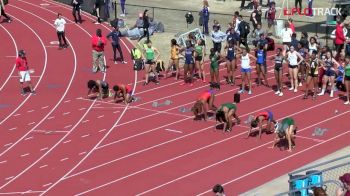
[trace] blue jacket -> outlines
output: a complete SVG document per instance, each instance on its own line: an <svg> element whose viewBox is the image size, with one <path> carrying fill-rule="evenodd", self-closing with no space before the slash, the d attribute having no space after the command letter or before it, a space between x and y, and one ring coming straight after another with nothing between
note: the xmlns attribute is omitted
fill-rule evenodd
<svg viewBox="0 0 350 196"><path fill-rule="evenodd" d="M114 31L110 32L107 36L108 40L110 38L112 38L112 45L119 45L119 41L121 34L119 31Z"/></svg>

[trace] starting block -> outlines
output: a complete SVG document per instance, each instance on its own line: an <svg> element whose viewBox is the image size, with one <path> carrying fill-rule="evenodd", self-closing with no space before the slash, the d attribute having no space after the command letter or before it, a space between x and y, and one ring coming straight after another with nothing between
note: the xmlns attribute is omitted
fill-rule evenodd
<svg viewBox="0 0 350 196"><path fill-rule="evenodd" d="M191 109L190 108L186 108L182 106L182 107L179 108L179 111L182 113L186 113L191 111Z"/></svg>
<svg viewBox="0 0 350 196"><path fill-rule="evenodd" d="M314 129L314 134L313 132L312 136L323 136L326 131L327 131L329 130L325 128L321 128L317 127Z"/></svg>
<svg viewBox="0 0 350 196"><path fill-rule="evenodd" d="M154 107L158 107L170 105L172 102L169 100L164 101L166 102L160 103L156 101L152 103L153 108Z"/></svg>
<svg viewBox="0 0 350 196"><path fill-rule="evenodd" d="M142 99L139 97L137 97L133 96L132 99L131 103L132 102L136 102L140 100Z"/></svg>
<svg viewBox="0 0 350 196"><path fill-rule="evenodd" d="M244 120L244 124L250 124L254 118L254 116L253 115L249 115L248 119L245 121Z"/></svg>

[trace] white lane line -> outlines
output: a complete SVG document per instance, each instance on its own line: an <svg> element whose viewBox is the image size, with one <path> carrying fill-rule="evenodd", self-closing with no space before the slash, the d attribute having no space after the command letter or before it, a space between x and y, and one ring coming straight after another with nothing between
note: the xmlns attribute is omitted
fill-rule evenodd
<svg viewBox="0 0 350 196"><path fill-rule="evenodd" d="M41 109L45 109L49 107L50 106L43 106L45 107L41 107Z"/></svg>
<svg viewBox="0 0 350 196"><path fill-rule="evenodd" d="M71 142L71 140L67 140L67 141L62 142L65 144Z"/></svg>
<svg viewBox="0 0 350 196"><path fill-rule="evenodd" d="M13 176L9 176L11 177L5 178L5 180L9 180L15 177Z"/></svg>
<svg viewBox="0 0 350 196"><path fill-rule="evenodd" d="M297 135L295 135L295 137L305 139L312 140L316 142L323 142L326 140L322 140L308 137Z"/></svg>
<svg viewBox="0 0 350 196"><path fill-rule="evenodd" d="M32 136L24 139L25 141L28 140L35 138Z"/></svg>
<svg viewBox="0 0 350 196"><path fill-rule="evenodd" d="M39 167L40 169L43 168L47 167L49 165L43 165Z"/></svg>
<svg viewBox="0 0 350 196"><path fill-rule="evenodd" d="M36 123L34 122L30 122L32 123L28 123L28 125L32 125Z"/></svg>
<svg viewBox="0 0 350 196"><path fill-rule="evenodd" d="M97 117L99 120L99 118L103 118L105 116L103 115Z"/></svg>
<svg viewBox="0 0 350 196"><path fill-rule="evenodd" d="M49 183L44 185L41 187L45 187L51 185L53 183Z"/></svg>
<svg viewBox="0 0 350 196"><path fill-rule="evenodd" d="M4 147L6 147L12 145L14 143L7 143L9 144L5 144Z"/></svg>
<svg viewBox="0 0 350 196"><path fill-rule="evenodd" d="M22 115L19 113L12 116L14 116L14 117Z"/></svg>
<svg viewBox="0 0 350 196"><path fill-rule="evenodd" d="M71 127L73 125L68 125L63 128L65 129Z"/></svg>
<svg viewBox="0 0 350 196"><path fill-rule="evenodd" d="M64 116L70 114L72 112L66 112L62 114Z"/></svg>
<svg viewBox="0 0 350 196"><path fill-rule="evenodd" d="M83 138L90 136L90 134L85 134L87 135L80 136Z"/></svg>
<svg viewBox="0 0 350 196"><path fill-rule="evenodd" d="M81 122L82 124L85 123L89 122L91 120L85 120Z"/></svg>
<svg viewBox="0 0 350 196"><path fill-rule="evenodd" d="M72 101L71 100L68 100L64 101L64 103L68 103Z"/></svg>
<svg viewBox="0 0 350 196"><path fill-rule="evenodd" d="M12 127L14 128L10 128L9 131L11 131L17 129L17 127Z"/></svg>
<svg viewBox="0 0 350 196"><path fill-rule="evenodd" d="M106 129L102 129L97 132L102 132L106 131Z"/></svg>
<svg viewBox="0 0 350 196"><path fill-rule="evenodd" d="M114 111L116 112L112 112L115 114L121 112L119 111Z"/></svg>
<svg viewBox="0 0 350 196"><path fill-rule="evenodd" d="M165 129L166 131L178 133L184 133L181 131L179 131L171 129Z"/></svg>
<svg viewBox="0 0 350 196"><path fill-rule="evenodd" d="M77 155L83 155L87 153L86 151L82 152Z"/></svg>
<svg viewBox="0 0 350 196"><path fill-rule="evenodd" d="M27 111L27 113L31 113L35 111L36 110L31 110Z"/></svg>
<svg viewBox="0 0 350 196"><path fill-rule="evenodd" d="M85 110L87 108L80 108L79 111Z"/></svg>
<svg viewBox="0 0 350 196"><path fill-rule="evenodd" d="M61 159L60 161L62 162L67 160L70 159L66 157L66 158Z"/></svg>
<svg viewBox="0 0 350 196"><path fill-rule="evenodd" d="M55 118L55 116L50 116L52 117L48 117L47 120L49 120Z"/></svg>
<svg viewBox="0 0 350 196"><path fill-rule="evenodd" d="M40 151L44 151L48 149L48 147L47 147L40 149Z"/></svg>
<svg viewBox="0 0 350 196"><path fill-rule="evenodd" d="M6 160L2 161L1 160L0 164L6 163L8 161Z"/></svg>
<svg viewBox="0 0 350 196"><path fill-rule="evenodd" d="M26 154L19 155L22 157L24 157L30 155L30 153L26 153Z"/></svg>

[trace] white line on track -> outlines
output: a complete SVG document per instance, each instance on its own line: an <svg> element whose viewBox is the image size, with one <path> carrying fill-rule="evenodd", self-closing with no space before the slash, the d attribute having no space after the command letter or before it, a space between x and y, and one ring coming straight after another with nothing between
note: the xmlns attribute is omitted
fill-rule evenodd
<svg viewBox="0 0 350 196"><path fill-rule="evenodd" d="M30 122L32 123L28 123L27 125L32 125L36 123L34 122Z"/></svg>
<svg viewBox="0 0 350 196"><path fill-rule="evenodd" d="M61 142L64 144L71 142L71 140L67 140L65 141Z"/></svg>
<svg viewBox="0 0 350 196"><path fill-rule="evenodd" d="M171 129L165 129L166 131L178 133L184 133L181 131L179 131Z"/></svg>
<svg viewBox="0 0 350 196"><path fill-rule="evenodd" d="M48 117L47 120L49 120L55 118L55 116L50 116L52 117Z"/></svg>
<svg viewBox="0 0 350 196"><path fill-rule="evenodd" d="M87 119L87 120L82 121L81 123L83 124L88 122L91 121Z"/></svg>
<svg viewBox="0 0 350 196"><path fill-rule="evenodd" d="M12 145L14 143L7 143L9 144L5 144L4 147L6 147Z"/></svg>
<svg viewBox="0 0 350 196"><path fill-rule="evenodd" d="M106 129L102 129L97 132L102 132L106 131Z"/></svg>
<svg viewBox="0 0 350 196"><path fill-rule="evenodd" d="M68 125L63 128L66 129L73 126L72 124Z"/></svg>
<svg viewBox="0 0 350 196"><path fill-rule="evenodd" d="M31 136L29 137L28 137L24 139L25 141L28 140L33 139L35 137Z"/></svg>
<svg viewBox="0 0 350 196"><path fill-rule="evenodd" d="M35 111L36 110L31 110L27 111L27 113L31 113Z"/></svg>
<svg viewBox="0 0 350 196"><path fill-rule="evenodd" d="M99 118L103 118L105 116L103 115L97 117L99 120Z"/></svg>
<svg viewBox="0 0 350 196"><path fill-rule="evenodd" d="M15 177L13 176L9 176L11 177L5 178L5 180L9 180Z"/></svg>
<svg viewBox="0 0 350 196"><path fill-rule="evenodd" d="M80 108L79 111L85 110L87 108Z"/></svg>
<svg viewBox="0 0 350 196"><path fill-rule="evenodd" d="M17 44L14 38L10 32L2 25L0 23L0 27L3 28L10 37L14 45L16 53L17 55L18 51ZM15 64L14 64L12 69L9 75L5 81L0 88L0 91L2 91L2 90L13 74L14 72L16 67ZM16 56L5 56L8 57L18 57Z"/></svg>
<svg viewBox="0 0 350 196"><path fill-rule="evenodd" d="M40 149L40 151L45 151L49 149L50 148L47 147Z"/></svg>
<svg viewBox="0 0 350 196"><path fill-rule="evenodd" d="M3 160L5 161L0 161L0 164L3 164L7 162L7 160Z"/></svg>
<svg viewBox="0 0 350 196"><path fill-rule="evenodd" d="M19 155L22 157L24 157L30 155L30 153L26 153L26 154Z"/></svg>
<svg viewBox="0 0 350 196"><path fill-rule="evenodd" d="M66 157L66 158L61 159L60 161L62 162L67 160L70 159Z"/></svg>
<svg viewBox="0 0 350 196"><path fill-rule="evenodd" d="M64 101L64 103L68 103L72 101L71 100L68 100Z"/></svg>
<svg viewBox="0 0 350 196"><path fill-rule="evenodd" d="M12 127L14 128L10 128L9 131L12 131L17 129L17 127Z"/></svg>
<svg viewBox="0 0 350 196"><path fill-rule="evenodd" d="M78 154L79 156L83 155L87 153L85 150L84 152L82 152Z"/></svg>
<svg viewBox="0 0 350 196"><path fill-rule="evenodd" d="M49 165L43 165L39 167L40 169L43 168L47 167Z"/></svg>
<svg viewBox="0 0 350 196"><path fill-rule="evenodd" d="M53 183L49 183L44 185L41 187L46 187L51 185Z"/></svg>
<svg viewBox="0 0 350 196"><path fill-rule="evenodd" d="M82 135L81 138L84 138L90 136L90 134L85 134L87 135Z"/></svg>
<svg viewBox="0 0 350 196"><path fill-rule="evenodd" d="M66 112L62 114L64 116L70 114L72 112Z"/></svg>
<svg viewBox="0 0 350 196"><path fill-rule="evenodd" d="M43 106L45 107L41 107L41 109L45 109L49 107L50 106Z"/></svg>
<svg viewBox="0 0 350 196"><path fill-rule="evenodd" d="M15 116L20 116L22 114L17 113L19 114L15 114L12 116L17 117Z"/></svg>
<svg viewBox="0 0 350 196"><path fill-rule="evenodd" d="M297 135L295 135L296 138L300 138L310 140L317 142L323 142L326 140L322 140L314 138L308 137Z"/></svg>

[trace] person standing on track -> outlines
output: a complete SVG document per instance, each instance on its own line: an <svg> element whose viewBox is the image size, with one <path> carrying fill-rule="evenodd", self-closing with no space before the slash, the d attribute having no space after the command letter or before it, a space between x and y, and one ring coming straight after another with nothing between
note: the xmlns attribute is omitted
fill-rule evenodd
<svg viewBox="0 0 350 196"><path fill-rule="evenodd" d="M179 59L180 47L177 43L176 39L172 39L171 41L170 58L169 63L167 69L165 73L165 78L167 78L167 75L170 70L172 70L172 68L175 68L176 70L175 80L178 80L179 78L180 70L179 63Z"/></svg>
<svg viewBox="0 0 350 196"><path fill-rule="evenodd" d="M278 123L278 121L275 125L275 133L276 133L273 144L271 148L274 148L278 142L282 140L283 139L287 139L288 143L288 151L291 152L292 152L292 148L296 147L295 146L295 137L297 129L294 119L290 117L286 117L288 118L284 118L281 123Z"/></svg>
<svg viewBox="0 0 350 196"><path fill-rule="evenodd" d="M207 120L208 118L207 114L208 110L212 110L214 111L216 110L216 106L214 104L215 95L214 90L208 90L201 94L191 109L192 113L193 112L195 119L200 115L204 115L204 120Z"/></svg>
<svg viewBox="0 0 350 196"><path fill-rule="evenodd" d="M35 95L35 90L34 92L32 84L31 82L30 73L27 60L25 51L23 50L19 50L18 55L18 56L15 63L17 68L20 79L21 90L21 94L23 95L27 94L26 93L24 86L24 82L26 82L30 90L31 94Z"/></svg>
<svg viewBox="0 0 350 196"><path fill-rule="evenodd" d="M323 68L325 72L323 76L323 81L321 93L317 94L320 96L324 95L325 92L327 87L328 81L330 82L331 86L330 98L331 97L333 97L334 90L335 86L335 82L334 82L336 74L336 72L335 70L340 66L338 62L335 60L330 51L327 51L326 56L324 60L324 64Z"/></svg>
<svg viewBox="0 0 350 196"><path fill-rule="evenodd" d="M307 99L309 94L310 85L313 84L313 99L316 99L317 92L318 86L318 71L321 66L322 64L323 66L323 62L317 58L317 51L312 51L312 54L309 61L306 61L307 77L305 94L304 99Z"/></svg>
<svg viewBox="0 0 350 196"><path fill-rule="evenodd" d="M345 60L345 66L344 70L345 69L343 77L343 84L345 85L346 93L346 97L347 101L343 104L348 105L350 104L349 94L350 92L350 58L348 55Z"/></svg>
<svg viewBox="0 0 350 196"><path fill-rule="evenodd" d="M88 89L88 98L89 98L97 93L97 98L101 99L101 101L104 97L108 97L109 95L109 85L106 81L96 80L89 80L87 84Z"/></svg>
<svg viewBox="0 0 350 196"><path fill-rule="evenodd" d="M237 107L235 103L224 103L226 104L222 104L218 110L216 112L216 121L222 123L224 123L224 127L223 128L224 132L229 132L232 130L232 126L233 122L232 123L232 118L235 118L237 124L240 124L240 120L236 113L237 109Z"/></svg>
<svg viewBox="0 0 350 196"><path fill-rule="evenodd" d="M266 127L268 133L269 132L271 131L271 127L272 123L276 123L276 122L273 117L273 113L270 111L266 110L266 111L260 113L253 119L251 123L251 127L248 133L247 139L249 137L253 129L259 126L259 137L261 140L261 134L263 130L263 125L266 120L267 129Z"/></svg>
<svg viewBox="0 0 350 196"><path fill-rule="evenodd" d="M220 89L220 84L219 71L219 67L220 63L219 62L221 57L219 52L217 51L213 48L211 48L210 51L209 60L210 58L210 74L211 78L210 85L213 89L214 88Z"/></svg>
<svg viewBox="0 0 350 196"><path fill-rule="evenodd" d="M103 73L107 72L106 71L106 67L104 57L105 57L104 52L104 48L106 44L107 40L102 35L102 31L101 29L97 29L96 32L96 36L95 34L92 38L92 44L93 68L93 72L95 73L99 70Z"/></svg>
<svg viewBox="0 0 350 196"><path fill-rule="evenodd" d="M282 92L283 86L283 81L282 83L283 73L283 65L284 57L282 53L282 48L277 48L277 54L273 57L274 59L275 64L274 67L274 72L277 88L277 90L275 94L279 96L283 96L283 90Z"/></svg>
<svg viewBox="0 0 350 196"><path fill-rule="evenodd" d="M204 63L205 52L206 48L205 45L205 41L202 39L198 39L197 44L195 46L194 57L195 55L195 69L199 71L199 78L203 80L201 81L204 83L206 82L205 78Z"/></svg>
<svg viewBox="0 0 350 196"><path fill-rule="evenodd" d="M69 47L68 46L65 36L65 26L66 22L65 19L62 18L62 14L60 13L58 13L57 18L54 22L54 24L56 28L58 38L59 42L59 49L65 48ZM63 40L64 44L62 42Z"/></svg>
<svg viewBox="0 0 350 196"><path fill-rule="evenodd" d="M184 70L184 82L179 85L184 85L189 82L190 86L193 86L193 79L194 61L194 49L190 41L188 39L186 42L186 48L182 49L184 53L185 61L183 68Z"/></svg>
<svg viewBox="0 0 350 196"><path fill-rule="evenodd" d="M123 53L120 44L120 38L121 34L118 26L115 26L112 32L110 32L107 36L106 35L107 39L111 40L111 42L113 50L114 64L117 64L116 50L118 50L120 57L122 63L125 64L128 62L124 61Z"/></svg>
<svg viewBox="0 0 350 196"><path fill-rule="evenodd" d="M264 79L265 84L268 88L269 86L269 84L267 78L267 73L266 54L266 50L263 48L265 48L263 44L259 44L258 46L258 50L256 52L256 59L257 57L256 63L258 79L258 86L262 85L261 84L261 75Z"/></svg>
<svg viewBox="0 0 350 196"><path fill-rule="evenodd" d="M83 0L72 0L72 14L74 18L75 22L76 23L80 23L80 24L82 23L81 12L81 4L83 4ZM78 14L78 19L77 17Z"/></svg>
<svg viewBox="0 0 350 196"><path fill-rule="evenodd" d="M8 23L10 23L12 21L10 17L5 13L5 6L3 0L0 0L0 17L3 16L5 17Z"/></svg>
<svg viewBox="0 0 350 196"><path fill-rule="evenodd" d="M130 103L131 102L133 98L132 96L132 92L133 92L131 87L127 85L122 84L118 84L112 87L115 92L114 99L116 103L119 99L120 98L122 98L122 101L126 104Z"/></svg>
<svg viewBox="0 0 350 196"><path fill-rule="evenodd" d="M297 92L298 84L298 68L300 64L304 59L297 51L296 52L294 46L290 46L290 51L287 52L286 57L287 55L287 60L289 64L289 70L290 80L291 88L290 86L289 90L294 90L294 92ZM299 63L298 61L299 58Z"/></svg>
<svg viewBox="0 0 350 196"><path fill-rule="evenodd" d="M100 10L103 3L103 0L95 0L94 7L94 12L96 13L97 21L96 20L95 24L100 24L102 22L100 16Z"/></svg>
<svg viewBox="0 0 350 196"><path fill-rule="evenodd" d="M251 95L252 93L252 89L251 74L252 70L250 62L251 62L250 58L254 59L252 60L257 60L254 56L248 53L246 49L243 49L242 52L242 54L240 54L241 62L241 67L242 81L241 90L237 93L241 94L245 92L245 81L247 80L249 91L248 89L248 94Z"/></svg>
<svg viewBox="0 0 350 196"><path fill-rule="evenodd" d="M145 80L144 85L148 85L149 81L149 73L152 72L155 78L155 82L158 86L159 82L158 73L157 74L156 67L156 63L160 55L160 54L159 50L152 46L152 44L151 40L146 41L147 44L145 46L144 51L145 61Z"/></svg>
<svg viewBox="0 0 350 196"><path fill-rule="evenodd" d="M231 84L232 87L235 83L235 79L236 63L236 58L235 51L238 47L233 43L235 43L234 40L232 40L228 42L228 46L225 48L226 54L226 58L227 76L227 84Z"/></svg>

